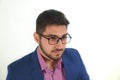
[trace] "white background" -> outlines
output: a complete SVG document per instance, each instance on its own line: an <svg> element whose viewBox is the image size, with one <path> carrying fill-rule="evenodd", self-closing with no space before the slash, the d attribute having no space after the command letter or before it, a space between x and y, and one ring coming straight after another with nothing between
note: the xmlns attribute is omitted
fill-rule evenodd
<svg viewBox="0 0 120 80"><path fill-rule="evenodd" d="M66 15L69 20L71 24L68 26L69 28L68 30L72 37L72 39L71 43L66 46L68 47L72 47L78 49L84 62L91 79L92 80L120 80L120 4L119 0L0 0L0 80L5 80L7 73L7 65L16 60L31 52L35 49L37 45L34 40L33 38L33 34L35 30L35 22L37 17L43 10L50 9L56 9L61 11Z"/></svg>

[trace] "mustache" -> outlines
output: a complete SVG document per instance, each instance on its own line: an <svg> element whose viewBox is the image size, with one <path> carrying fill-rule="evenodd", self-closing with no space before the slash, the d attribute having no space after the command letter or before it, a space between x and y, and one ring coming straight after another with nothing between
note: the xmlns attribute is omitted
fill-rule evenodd
<svg viewBox="0 0 120 80"><path fill-rule="evenodd" d="M52 50L52 52L59 51L63 51L63 49L54 49L56 50Z"/></svg>

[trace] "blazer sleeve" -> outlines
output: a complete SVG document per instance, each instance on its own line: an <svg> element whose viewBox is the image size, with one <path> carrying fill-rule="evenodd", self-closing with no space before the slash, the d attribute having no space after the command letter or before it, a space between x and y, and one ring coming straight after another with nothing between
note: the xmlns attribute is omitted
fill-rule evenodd
<svg viewBox="0 0 120 80"><path fill-rule="evenodd" d="M66 71L66 73L68 73L71 80L89 80L89 76L86 69L83 61L81 57L79 52L77 52L79 51L73 48L66 48L66 49L63 55L63 59L64 67Z"/></svg>
<svg viewBox="0 0 120 80"><path fill-rule="evenodd" d="M76 51L78 54L78 56L81 62L81 75L78 80L90 80L89 77L88 73L87 72L86 68L82 59L79 52L76 50Z"/></svg>
<svg viewBox="0 0 120 80"><path fill-rule="evenodd" d="M8 65L8 73L6 79L7 80L15 80L12 74L12 71L10 67Z"/></svg>

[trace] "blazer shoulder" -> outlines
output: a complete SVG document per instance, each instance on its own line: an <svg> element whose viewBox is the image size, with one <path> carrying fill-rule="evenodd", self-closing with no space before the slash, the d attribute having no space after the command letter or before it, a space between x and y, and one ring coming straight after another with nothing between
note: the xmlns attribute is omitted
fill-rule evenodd
<svg viewBox="0 0 120 80"><path fill-rule="evenodd" d="M74 48L66 48L64 52L68 54L79 54L78 50Z"/></svg>
<svg viewBox="0 0 120 80"><path fill-rule="evenodd" d="M80 57L81 59L80 54L77 49L71 48L66 48L63 54L63 58L76 59L80 59Z"/></svg>
<svg viewBox="0 0 120 80"><path fill-rule="evenodd" d="M32 52L19 59L13 62L8 65L8 68L12 68L15 69L16 67L16 69L20 67L25 67L25 66L30 64L32 60L32 56L36 53L34 52Z"/></svg>

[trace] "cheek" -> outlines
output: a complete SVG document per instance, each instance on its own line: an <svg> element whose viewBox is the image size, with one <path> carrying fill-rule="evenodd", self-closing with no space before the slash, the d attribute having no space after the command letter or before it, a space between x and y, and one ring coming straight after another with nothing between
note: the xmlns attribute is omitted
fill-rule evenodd
<svg viewBox="0 0 120 80"><path fill-rule="evenodd" d="M52 50L52 46L45 42L41 42L42 47L46 52L50 52Z"/></svg>

